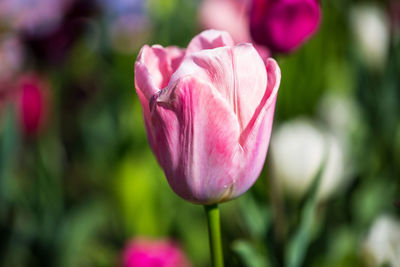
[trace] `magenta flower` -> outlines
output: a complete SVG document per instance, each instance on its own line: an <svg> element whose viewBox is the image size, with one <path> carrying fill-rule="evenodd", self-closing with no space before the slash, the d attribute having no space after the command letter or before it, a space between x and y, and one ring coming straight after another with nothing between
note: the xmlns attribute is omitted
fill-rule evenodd
<svg viewBox="0 0 400 267"><path fill-rule="evenodd" d="M23 131L26 135L31 136L37 134L41 129L45 121L46 112L47 104L44 88L44 84L40 81L38 77L31 75L20 78L18 88L19 92L18 103L18 110L19 116Z"/></svg>
<svg viewBox="0 0 400 267"><path fill-rule="evenodd" d="M273 52L287 53L293 51L301 45L315 33L319 26L321 18L321 11L318 0L253 0L250 18L250 28L253 39L256 43L266 46Z"/></svg>
<svg viewBox="0 0 400 267"><path fill-rule="evenodd" d="M144 239L137 239L127 244L123 252L122 257L122 266L125 267L189 267L191 266L189 262L186 258L184 254L178 246L173 242L165 240L157 241L152 241Z"/></svg>
<svg viewBox="0 0 400 267"><path fill-rule="evenodd" d="M210 204L226 201L239 196L248 190L256 180L260 173L264 163L269 143L277 94L280 81L280 70L274 59L269 59L264 62L251 44L241 44L236 46L228 33L212 30L207 30L196 36L190 43L186 50L175 47L164 48L159 45L143 46L135 65L135 78L136 90L142 105L147 133L150 145L166 175L168 182L177 195L193 203Z"/></svg>

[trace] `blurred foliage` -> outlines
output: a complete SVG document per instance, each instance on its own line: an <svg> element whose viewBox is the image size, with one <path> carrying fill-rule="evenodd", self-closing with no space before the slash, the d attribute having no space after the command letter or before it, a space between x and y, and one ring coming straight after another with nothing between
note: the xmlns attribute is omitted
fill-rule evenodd
<svg viewBox="0 0 400 267"><path fill-rule="evenodd" d="M17 114L11 104L0 109L0 266L118 266L123 245L133 237L171 238L179 242L195 266L208 266L209 257L205 218L202 207L187 203L176 196L170 188L148 145L139 101L134 91L134 63L141 45L128 52L115 49L107 32L110 26L104 15L107 11L94 1L76 1L75 10L90 10L74 17L72 10L64 20L80 27L60 53L64 53L57 61L49 60L37 46L58 40L50 38L34 43L23 33L18 32L26 47L26 59L22 71L34 71L46 77L51 85L51 109L49 122L45 130L34 138L24 136L18 124ZM384 69L379 71L368 68L356 53L358 48L350 31L349 18L352 5L364 1L326 0L322 2L324 18L319 33L295 53L289 56L277 55L282 74L275 120L276 125L302 114L314 118L319 103L325 92L340 92L360 105L362 124L353 134L349 147L355 167L346 184L330 199L318 202L309 194L299 201L276 193L269 172L269 158L259 180L249 192L237 200L221 205L224 252L227 266L284 266L287 253L300 253L298 263L286 266L365 266L365 261L362 256L362 243L374 220L381 214L392 214L400 218L400 211L392 203L400 200L400 43L392 37ZM139 14L146 16L151 24L145 42L185 47L190 40L201 28L197 19L197 10L201 0L148 0ZM0 24L0 33L6 32L6 26Z"/></svg>

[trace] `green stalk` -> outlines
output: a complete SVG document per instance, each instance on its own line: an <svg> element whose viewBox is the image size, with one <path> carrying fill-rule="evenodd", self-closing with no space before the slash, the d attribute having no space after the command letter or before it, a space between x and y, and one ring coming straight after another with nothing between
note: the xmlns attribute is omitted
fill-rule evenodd
<svg viewBox="0 0 400 267"><path fill-rule="evenodd" d="M210 249L212 264L213 267L223 267L224 265L223 259L223 255L221 239L220 222L220 218L219 209L217 204L210 205L204 205L205 210L208 224Z"/></svg>

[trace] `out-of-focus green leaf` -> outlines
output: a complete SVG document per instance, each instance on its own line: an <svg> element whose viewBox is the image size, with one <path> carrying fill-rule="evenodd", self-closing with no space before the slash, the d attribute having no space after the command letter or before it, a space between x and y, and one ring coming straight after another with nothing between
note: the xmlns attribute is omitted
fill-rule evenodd
<svg viewBox="0 0 400 267"><path fill-rule="evenodd" d="M266 267L270 266L266 255L262 253L261 253L250 243L246 241L242 240L236 240L232 245L232 249L237 253L238 253L243 262L248 267Z"/></svg>
<svg viewBox="0 0 400 267"><path fill-rule="evenodd" d="M390 184L386 182L387 178L378 176L376 177L368 177L364 178L363 184L359 188L354 194L354 197L352 203L352 210L355 220L359 227L365 227L369 225L373 220L375 218L385 210L389 210L393 208L393 199L395 192L396 188ZM392 179L399 179L396 177L392 177Z"/></svg>
<svg viewBox="0 0 400 267"><path fill-rule="evenodd" d="M297 267L301 266L304 260L309 244L311 240L314 223L315 212L317 205L317 195L318 189L320 182L326 163L326 154L324 159L316 175L305 199L304 205L301 212L301 216L299 225L293 237L290 239L286 248L285 257L285 265L288 267Z"/></svg>
<svg viewBox="0 0 400 267"><path fill-rule="evenodd" d="M239 204L241 214L244 220L246 225L246 229L249 231L253 238L257 238L264 237L267 231L270 226L272 218L271 213L266 204L262 206L257 203L254 198L251 194L246 194L237 200L236 200Z"/></svg>
<svg viewBox="0 0 400 267"><path fill-rule="evenodd" d="M105 223L110 213L105 206L103 201L99 199L95 199L86 202L80 206L66 214L66 216L63 221L58 237L59 255L57 266L66 267L89 266L93 266L93 258L91 258L91 249L93 245L99 243L98 238L100 230L105 226Z"/></svg>
<svg viewBox="0 0 400 267"><path fill-rule="evenodd" d="M129 235L142 235L157 236L164 232L163 229L164 224L158 219L163 215L158 213L158 208L156 204L156 198L160 197L158 188L155 181L157 181L153 175L152 169L156 167L152 164L149 164L151 155L146 154L141 158L136 158L128 157L122 162L116 177L115 184L116 195L118 199L124 221L125 229Z"/></svg>
<svg viewBox="0 0 400 267"><path fill-rule="evenodd" d="M15 178L13 175L13 171L15 167L15 162L19 148L19 134L16 117L14 110L11 105L6 107L4 114L2 129L2 134L0 137L0 146L1 144L0 151L0 202L5 201L10 201L13 197L13 195L16 189Z"/></svg>

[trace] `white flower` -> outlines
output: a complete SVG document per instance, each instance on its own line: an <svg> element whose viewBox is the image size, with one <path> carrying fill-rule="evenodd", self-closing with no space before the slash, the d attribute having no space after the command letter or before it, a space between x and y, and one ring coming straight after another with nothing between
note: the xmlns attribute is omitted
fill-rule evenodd
<svg viewBox="0 0 400 267"><path fill-rule="evenodd" d="M396 267L400 267L400 222L392 217L385 215L383 215L374 222L372 227L364 243L363 247L368 265L369 266L381 266L384 264L391 264L388 266Z"/></svg>
<svg viewBox="0 0 400 267"><path fill-rule="evenodd" d="M297 197L303 196L312 184L313 181L326 156L326 164L321 179L318 194L318 199L324 199L330 196L341 184L344 172L343 152L339 142L335 136L329 133L324 132L311 121L303 118L299 118L285 123L278 128L274 134L271 142L272 170L274 177L277 181L278 185L287 193Z"/></svg>
<svg viewBox="0 0 400 267"><path fill-rule="evenodd" d="M385 12L381 7L373 5L358 5L353 7L350 20L360 55L366 64L373 68L380 68L384 66L387 55L389 43L389 21Z"/></svg>

